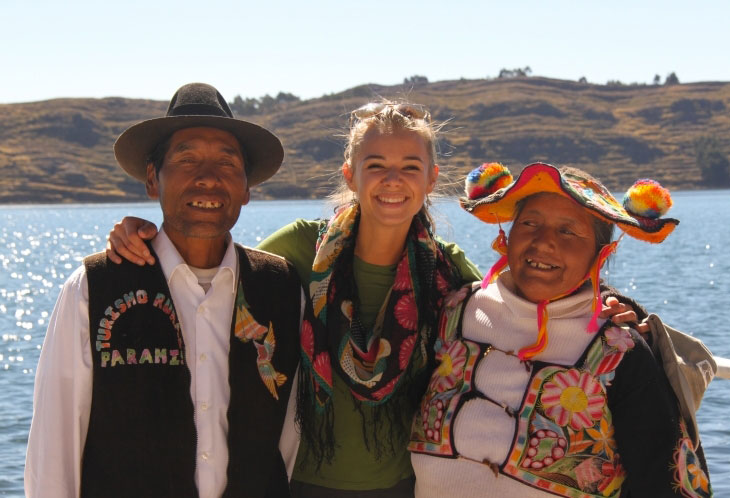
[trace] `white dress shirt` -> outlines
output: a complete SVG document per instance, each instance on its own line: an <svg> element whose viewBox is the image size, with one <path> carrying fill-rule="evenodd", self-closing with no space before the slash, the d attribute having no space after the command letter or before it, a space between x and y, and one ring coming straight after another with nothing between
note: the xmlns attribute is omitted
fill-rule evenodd
<svg viewBox="0 0 730 498"><path fill-rule="evenodd" d="M27 449L25 473L25 489L27 498L75 498L80 494L81 462L87 433L92 394L93 367L90 345L88 309L88 285L83 265L71 275L62 289L51 317L36 372L32 421ZM195 480L201 498L216 498L221 496L226 486L228 457L227 438L228 425L227 412L230 395L228 379L228 361L231 320L235 299L238 270L238 261L234 245L229 242L222 261L206 292L162 229L152 242L167 282L182 328L186 351L186 362L191 374L190 392L195 409L195 422L198 438ZM290 477L298 446L298 435L294 426L294 406L296 395L294 387L290 399L280 446Z"/></svg>

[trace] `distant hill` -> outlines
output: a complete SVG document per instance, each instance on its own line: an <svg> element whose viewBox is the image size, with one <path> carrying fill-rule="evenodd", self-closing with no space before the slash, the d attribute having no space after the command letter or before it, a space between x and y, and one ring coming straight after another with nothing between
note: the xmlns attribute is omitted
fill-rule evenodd
<svg viewBox="0 0 730 498"><path fill-rule="evenodd" d="M483 161L501 161L515 170L538 159L558 165L573 165L594 173L613 189L624 190L638 177L653 177L672 189L693 189L707 187L695 162L695 140L713 135L724 154L730 155L730 83L718 82L671 85L597 85L534 77L504 79L425 82L400 86L363 85L343 92L309 100L287 100L245 117L278 133L286 148L286 159L279 174L253 191L256 198L314 198L330 192L340 166L349 111L373 99L406 97L411 101L428 105L436 121L445 121L440 142L442 171L459 183L464 174ZM0 105L0 203L101 202L146 200L143 186L126 175L115 163L111 144L124 129L137 121L163 115L167 102L118 98L96 99L58 99L40 102Z"/></svg>

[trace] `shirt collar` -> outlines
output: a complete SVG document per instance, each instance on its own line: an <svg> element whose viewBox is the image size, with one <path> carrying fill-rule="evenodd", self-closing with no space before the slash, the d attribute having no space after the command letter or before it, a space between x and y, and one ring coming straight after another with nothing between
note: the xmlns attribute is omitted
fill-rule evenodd
<svg viewBox="0 0 730 498"><path fill-rule="evenodd" d="M169 286L174 275L178 272L193 274L189 267L165 232L163 226L151 242L153 248L159 261L164 275ZM228 233L226 242L227 247L217 273L212 282L214 284L226 273L230 274L233 278L228 279L231 293L236 293L236 281L238 262L236 251L230 235Z"/></svg>
<svg viewBox="0 0 730 498"><path fill-rule="evenodd" d="M586 286L573 294L550 302L547 306L550 318L568 318L582 316L591 311L593 293L590 286ZM536 317L537 304L529 301L521 297L517 294L515 284L509 269L500 275L496 282L496 286L492 290L498 292L504 304L511 310L513 314L521 318Z"/></svg>

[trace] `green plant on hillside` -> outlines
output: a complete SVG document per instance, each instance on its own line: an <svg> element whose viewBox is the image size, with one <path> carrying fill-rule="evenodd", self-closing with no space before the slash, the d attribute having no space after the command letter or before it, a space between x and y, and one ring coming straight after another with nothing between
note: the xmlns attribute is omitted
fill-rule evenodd
<svg viewBox="0 0 730 498"><path fill-rule="evenodd" d="M713 187L726 187L730 186L730 161L725 153L723 152L720 144L716 137L712 136L704 136L694 141L696 164L700 169L703 181L707 185Z"/></svg>

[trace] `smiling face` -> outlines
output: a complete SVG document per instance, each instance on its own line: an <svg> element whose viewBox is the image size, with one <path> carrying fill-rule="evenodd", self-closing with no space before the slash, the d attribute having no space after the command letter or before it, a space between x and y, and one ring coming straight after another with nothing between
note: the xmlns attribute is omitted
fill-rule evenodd
<svg viewBox="0 0 730 498"><path fill-rule="evenodd" d="M588 272L597 254L594 220L591 214L572 200L556 194L545 193L528 197L521 211L513 224L509 234L507 254L510 270L519 295L534 303L554 298L569 291L581 282Z"/></svg>
<svg viewBox="0 0 730 498"><path fill-rule="evenodd" d="M163 223L167 234L178 248L188 239L224 239L237 220L242 206L248 202L249 194L242 152L238 140L228 132L214 128L199 127L180 130L171 135L161 170L156 175L153 164L148 164L146 188L150 198L159 199L164 218Z"/></svg>
<svg viewBox="0 0 730 498"><path fill-rule="evenodd" d="M382 133L372 127L365 135L352 161L343 165L343 172L349 188L357 194L361 211L361 228L370 227L376 229L380 227L397 227L407 232L413 218L424 205L426 195L433 190L438 173L438 167L433 165L427 141L415 131L401 130L390 133Z"/></svg>

